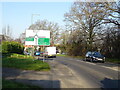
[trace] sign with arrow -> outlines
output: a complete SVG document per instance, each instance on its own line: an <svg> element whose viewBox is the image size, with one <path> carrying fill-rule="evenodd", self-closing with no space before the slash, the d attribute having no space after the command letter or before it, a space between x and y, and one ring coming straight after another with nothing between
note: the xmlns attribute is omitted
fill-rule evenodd
<svg viewBox="0 0 120 90"><path fill-rule="evenodd" d="M34 45L45 46L49 46L50 44L50 31L48 30L26 30L26 34L25 45Z"/></svg>

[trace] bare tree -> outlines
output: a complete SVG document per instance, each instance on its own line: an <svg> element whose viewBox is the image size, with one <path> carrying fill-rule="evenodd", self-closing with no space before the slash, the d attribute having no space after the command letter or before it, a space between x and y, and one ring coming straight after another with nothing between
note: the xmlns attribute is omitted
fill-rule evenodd
<svg viewBox="0 0 120 90"><path fill-rule="evenodd" d="M108 4L107 2L104 6L106 9L106 10L110 11L109 16L110 17L106 17L104 20L106 21L103 23L112 23L120 27L120 0L117 4L117 2L113 2Z"/></svg>
<svg viewBox="0 0 120 90"><path fill-rule="evenodd" d="M88 45L88 49L91 50L93 49L93 46L94 38L97 32L97 29L96 28L101 25L104 18L108 16L108 13L111 11L106 10L106 9L103 5L107 3L108 2L75 2L71 8L70 12L65 14L65 21L69 22L74 28L73 30L81 30L82 32L83 37L84 35L84 39L86 39L85 41L89 42L87 43Z"/></svg>
<svg viewBox="0 0 120 90"><path fill-rule="evenodd" d="M12 31L9 25L2 28L2 35L3 33L4 40L12 40Z"/></svg>
<svg viewBox="0 0 120 90"><path fill-rule="evenodd" d="M119 56L120 50L120 33L119 35L120 31L116 30L118 29L114 27L107 27L109 28L105 28L107 29L105 34L103 35L105 36L103 40L103 45L102 43L101 51L107 56L105 57L114 58L120 58L120 54Z"/></svg>

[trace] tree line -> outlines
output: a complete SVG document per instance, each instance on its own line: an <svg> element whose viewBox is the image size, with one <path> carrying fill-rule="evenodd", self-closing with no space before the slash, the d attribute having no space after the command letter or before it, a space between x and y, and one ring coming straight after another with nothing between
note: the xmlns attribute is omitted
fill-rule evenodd
<svg viewBox="0 0 120 90"><path fill-rule="evenodd" d="M69 12L67 13L65 13L66 30L63 31L61 35L62 41L61 45L59 47L63 50L61 51L65 52L70 55L75 56L84 56L87 51L98 51L105 55L106 57L115 58L120 58L120 19L120 8L119 4L120 2L116 3L118 2L74 2Z"/></svg>

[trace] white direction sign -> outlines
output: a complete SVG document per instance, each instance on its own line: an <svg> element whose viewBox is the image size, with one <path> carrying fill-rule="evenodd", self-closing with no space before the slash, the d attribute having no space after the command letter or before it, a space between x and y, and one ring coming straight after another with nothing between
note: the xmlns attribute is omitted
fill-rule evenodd
<svg viewBox="0 0 120 90"><path fill-rule="evenodd" d="M43 45L41 46L45 45L49 46L50 44L50 31L48 30L26 30L26 34L25 45Z"/></svg>

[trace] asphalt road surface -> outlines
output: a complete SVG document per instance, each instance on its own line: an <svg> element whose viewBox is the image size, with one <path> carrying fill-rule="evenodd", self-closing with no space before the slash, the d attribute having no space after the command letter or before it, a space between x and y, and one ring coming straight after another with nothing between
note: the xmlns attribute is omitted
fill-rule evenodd
<svg viewBox="0 0 120 90"><path fill-rule="evenodd" d="M56 62L60 64L62 64L66 66L74 73L77 78L76 83L78 79L81 83L82 87L87 88L120 88L120 79L119 74L120 76L119 72L119 68L117 64L107 63L101 63L97 62L99 63L88 62L78 59L66 57L63 57L57 56L57 58L52 61L52 62ZM47 61L46 59L46 62L51 62L50 60Z"/></svg>
<svg viewBox="0 0 120 90"><path fill-rule="evenodd" d="M120 90L120 79L119 75L120 75L119 67L117 64L107 63L96 63L88 62L78 59L67 57L63 57L57 56L59 57L52 59L54 58L48 58L44 59L44 61L49 63L51 67L51 70L48 72L40 71L26 70L22 70L11 68L2 68L2 77L6 79L31 85L39 86L45 88L93 88L101 88L99 89L106 88L115 88L115 90L119 89ZM39 60L43 60L42 56ZM36 58L38 58L37 56Z"/></svg>

